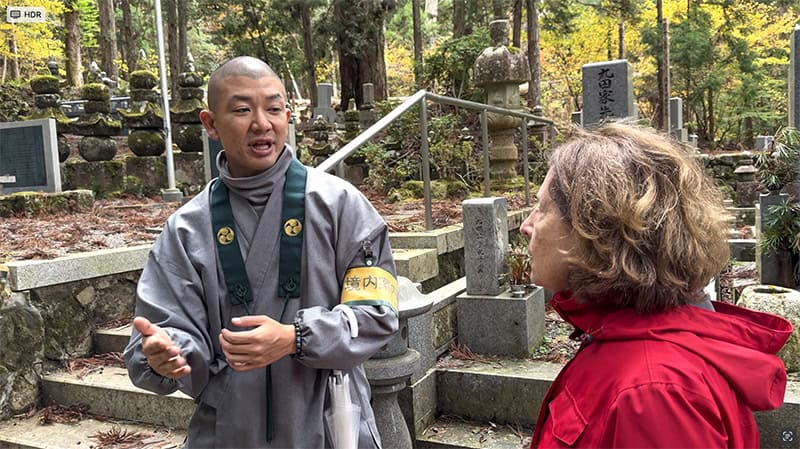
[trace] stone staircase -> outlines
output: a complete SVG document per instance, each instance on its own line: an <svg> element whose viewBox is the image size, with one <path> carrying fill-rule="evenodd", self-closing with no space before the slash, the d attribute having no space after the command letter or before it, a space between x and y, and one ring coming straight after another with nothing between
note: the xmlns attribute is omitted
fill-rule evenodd
<svg viewBox="0 0 800 449"><path fill-rule="evenodd" d="M455 263L463 259L463 229L457 226L424 233L394 233L390 236L400 274L422 284L434 306L423 316L411 318L408 325L409 346L421 353L421 369L399 395L399 402L416 448L459 448L518 449L528 447L539 404L562 365L531 360L496 357L468 361L451 358L447 353L450 343L457 340L455 314L456 299L466 288L465 278L447 279L448 257ZM54 404L81 410L85 416L80 422L41 424L43 414L0 421L0 449L36 448L67 449L114 447L161 449L180 448L194 405L193 401L182 393L160 396L135 388L122 367L104 366L80 373L54 372L42 374L39 383L40 406ZM122 285L129 285L146 257L147 248L139 248L120 254L108 254L62 261L34 261L9 264L11 290L35 292L40 301L64 301L63 297L74 298L87 307L105 299ZM800 448L800 381L790 383L783 408L756 415L762 438L762 447ZM87 320L91 336L90 354L120 353L128 342L130 326L107 329L93 329ZM137 444L103 445L100 437L138 437ZM509 229L517 229L525 212L509 216ZM116 272L124 274L123 284L109 282ZM79 279L75 273L86 273L92 269L101 270ZM125 290L120 296L130 296L131 291ZM54 343L45 339L45 348Z"/></svg>
<svg viewBox="0 0 800 449"><path fill-rule="evenodd" d="M124 368L113 366L101 366L92 369L73 372L62 371L43 374L40 381L41 405L58 405L62 410L57 415L64 416L70 411L80 410L82 417L76 422L67 423L59 422L56 415L54 424L43 424L43 411L28 417L17 417L0 422L0 449L63 449L103 447L128 447L146 449L161 449L180 448L185 435L185 429L194 410L194 402L187 396L178 392L164 397L133 387ZM130 325L119 328L98 331L94 338L96 354L123 351L130 335ZM101 445L103 435L106 441L119 441L119 446Z"/></svg>

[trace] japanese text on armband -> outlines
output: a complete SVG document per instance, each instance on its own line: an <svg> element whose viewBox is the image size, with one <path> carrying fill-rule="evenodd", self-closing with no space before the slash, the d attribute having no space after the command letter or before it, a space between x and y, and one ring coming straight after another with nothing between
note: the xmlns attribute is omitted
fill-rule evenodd
<svg viewBox="0 0 800 449"><path fill-rule="evenodd" d="M397 281L392 274L378 267L356 267L350 269L345 273L340 302L350 306L373 305L382 305L390 307L396 312L398 308L398 288Z"/></svg>

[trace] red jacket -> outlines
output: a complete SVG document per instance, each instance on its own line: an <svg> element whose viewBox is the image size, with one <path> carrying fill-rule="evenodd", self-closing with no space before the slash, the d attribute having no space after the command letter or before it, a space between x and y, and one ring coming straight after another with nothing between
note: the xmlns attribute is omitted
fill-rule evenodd
<svg viewBox="0 0 800 449"><path fill-rule="evenodd" d="M566 321L582 331L582 347L556 378L545 397L534 431L531 447L630 448L751 448L759 446L758 430L751 411L773 409L782 406L786 384L786 373L782 360L774 355L785 343L792 331L792 325L783 318L722 303L714 303L716 312L686 305L664 313L644 315L629 309L610 311L575 301L569 294L558 293L550 303Z"/></svg>

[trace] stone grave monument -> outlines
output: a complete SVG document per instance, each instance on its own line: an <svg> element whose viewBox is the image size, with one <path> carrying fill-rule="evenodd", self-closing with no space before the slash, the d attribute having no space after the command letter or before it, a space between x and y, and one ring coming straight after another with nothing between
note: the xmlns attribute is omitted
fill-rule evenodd
<svg viewBox="0 0 800 449"><path fill-rule="evenodd" d="M324 116L330 125L334 124L336 120L336 111L331 106L333 91L333 85L329 83L320 83L317 87L317 91L318 105L314 108L312 120L315 120L319 116Z"/></svg>
<svg viewBox="0 0 800 449"><path fill-rule="evenodd" d="M683 127L683 106L682 99L678 97L669 98L670 118L670 134L672 138L682 143L687 143L689 139L687 129Z"/></svg>
<svg viewBox="0 0 800 449"><path fill-rule="evenodd" d="M616 60L587 64L582 67L582 98L583 104L582 113L583 125L588 128L594 127L604 120L625 118L630 117L636 118L638 114L634 103L632 78L633 74L631 65L626 59Z"/></svg>
<svg viewBox="0 0 800 449"><path fill-rule="evenodd" d="M159 103L159 94L154 88L160 83L157 75L147 66L145 54L142 50L135 70L130 75L130 88L131 98L127 109L119 110L124 124L130 131L128 138L128 144L131 151L138 156L159 156L165 151L165 143L163 131L163 112L162 107Z"/></svg>
<svg viewBox="0 0 800 449"><path fill-rule="evenodd" d="M736 207L744 207L753 208L756 202L758 201L761 188L760 183L755 179L756 171L752 158L741 158L736 169L733 171L736 177L735 192L735 203Z"/></svg>
<svg viewBox="0 0 800 449"><path fill-rule="evenodd" d="M755 139L754 144L754 149L757 151L770 151L772 148L774 140L774 136L757 135Z"/></svg>
<svg viewBox="0 0 800 449"><path fill-rule="evenodd" d="M756 262L760 284L767 284L778 285L781 283L780 276L781 270L779 257L774 253L761 251L760 246L756 246ZM756 211L756 239L760 238L763 225L767 217L770 207L789 200L789 195L785 193L780 193L776 191L770 191L768 194L759 194L759 200L758 207Z"/></svg>
<svg viewBox="0 0 800 449"><path fill-rule="evenodd" d="M97 65L93 61L92 68L87 77L88 83L81 88L81 95L86 101L84 108L85 114L81 116L74 122L72 127L74 133L83 136L79 143L79 153L85 160L90 162L111 160L117 153L117 144L111 136L118 135L122 128L121 122L110 115L110 101L111 95L108 86L102 83Z"/></svg>
<svg viewBox="0 0 800 449"><path fill-rule="evenodd" d="M509 49L508 28L508 20L495 20L490 23L491 44L477 58L473 66L473 78L475 85L483 88L486 92L486 104L507 109L522 110L518 85L529 80L530 72L526 55L521 51ZM514 133L521 123L520 118L502 114L488 113L488 129L491 142L489 148L490 177L506 179L516 176L516 168L519 150L514 141Z"/></svg>
<svg viewBox="0 0 800 449"><path fill-rule="evenodd" d="M27 119L31 120L52 118L56 121L59 162L64 162L70 156L70 147L64 134L70 133L71 121L64 113L59 104L61 98L60 85L60 81L57 76L51 74L47 75L38 75L31 79L30 86L34 93L34 107ZM48 68L51 63L56 65L55 71L57 74L57 63L52 59L48 64Z"/></svg>
<svg viewBox="0 0 800 449"><path fill-rule="evenodd" d="M52 117L34 120L15 122L6 122L0 123L0 181L4 194L25 191L61 192L62 187L59 160L57 137L57 123Z"/></svg>
<svg viewBox="0 0 800 449"><path fill-rule="evenodd" d="M513 297L502 278L506 271L505 258L508 245L508 229L507 206L505 197L467 199L463 203L466 285L466 292L457 297L457 317L459 342L479 354L503 355L524 358L537 346L544 334L544 289L536 286L521 297Z"/></svg>
<svg viewBox="0 0 800 449"><path fill-rule="evenodd" d="M199 118L200 111L206 108L204 97L205 93L202 87L204 81L202 75L196 71L193 60L189 54L189 60L184 67L184 71L178 75L178 100L172 103L170 116L172 123L172 137L182 152L203 152L203 142L201 137L202 125Z"/></svg>
<svg viewBox="0 0 800 449"><path fill-rule="evenodd" d="M310 130L310 135L314 142L307 148L312 157L312 165L316 167L336 151L330 141L329 128L329 123L325 116L326 115L319 115L314 120Z"/></svg>
<svg viewBox="0 0 800 449"><path fill-rule="evenodd" d="M377 119L374 110L374 87L373 83L364 83L362 86L362 90L363 98L362 103L359 109L359 122L362 129L366 129L375 123Z"/></svg>

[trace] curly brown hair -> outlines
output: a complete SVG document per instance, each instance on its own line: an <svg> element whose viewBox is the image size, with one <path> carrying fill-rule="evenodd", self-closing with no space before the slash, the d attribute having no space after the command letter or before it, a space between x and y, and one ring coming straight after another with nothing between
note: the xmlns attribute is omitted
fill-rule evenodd
<svg viewBox="0 0 800 449"><path fill-rule="evenodd" d="M651 129L627 123L608 123L592 131L576 129L574 137L554 150L549 159L552 180L549 192L564 217L574 229L576 244L566 257L569 268L569 285L577 298L617 307L632 307L642 312L654 312L702 300L704 286L726 266L730 254L726 238L727 218L721 194L690 150Z"/></svg>

